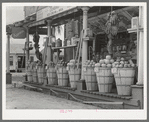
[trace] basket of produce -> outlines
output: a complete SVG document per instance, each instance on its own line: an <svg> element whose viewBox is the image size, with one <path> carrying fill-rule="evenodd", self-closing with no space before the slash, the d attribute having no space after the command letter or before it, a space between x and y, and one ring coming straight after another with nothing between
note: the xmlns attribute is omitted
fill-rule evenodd
<svg viewBox="0 0 149 122"><path fill-rule="evenodd" d="M111 72L112 64L114 61L115 60L110 58L112 57L109 55L105 57L107 58L106 59L102 59L98 62L100 63L95 64L95 68L94 70L96 73L98 85L99 92L102 92L107 93L111 92L113 83L114 81L114 77L112 73Z"/></svg>
<svg viewBox="0 0 149 122"><path fill-rule="evenodd" d="M79 67L77 68L78 63L75 63L75 60L70 60L70 61L67 65L67 69L68 71L70 84L71 88L77 88L77 82L75 82L81 79L81 63L79 63Z"/></svg>
<svg viewBox="0 0 149 122"><path fill-rule="evenodd" d="M45 65L44 65L40 62L38 62L37 68L38 82L38 83L43 84L46 79L46 72Z"/></svg>
<svg viewBox="0 0 149 122"><path fill-rule="evenodd" d="M57 76L56 72L55 65L53 62L49 62L48 67L47 65L47 70L48 84L51 85L58 85Z"/></svg>
<svg viewBox="0 0 149 122"><path fill-rule="evenodd" d="M29 62L28 61L27 72L27 81L32 82L33 82L33 75L32 77L33 73L33 68L32 70L33 66L32 67L33 64Z"/></svg>
<svg viewBox="0 0 149 122"><path fill-rule="evenodd" d="M61 61L57 63L56 67L58 80L58 85L61 86L68 86L69 82L69 77L68 72L66 68L67 67L67 63L62 61Z"/></svg>
<svg viewBox="0 0 149 122"><path fill-rule="evenodd" d="M87 90L98 90L98 88L96 74L94 71L95 63L93 60L89 61L91 60L87 60L84 64L83 69L83 71L85 79L86 86Z"/></svg>
<svg viewBox="0 0 149 122"><path fill-rule="evenodd" d="M35 61L33 64L33 69L32 67L33 71L32 69L33 82L35 83L39 82L38 81L37 68L37 63Z"/></svg>
<svg viewBox="0 0 149 122"><path fill-rule="evenodd" d="M124 58L120 58L118 57L116 61L111 65L113 65L112 72L114 75L115 80L117 89L118 95L131 95L131 85L135 84L134 83L135 71L136 65L130 60L125 60Z"/></svg>

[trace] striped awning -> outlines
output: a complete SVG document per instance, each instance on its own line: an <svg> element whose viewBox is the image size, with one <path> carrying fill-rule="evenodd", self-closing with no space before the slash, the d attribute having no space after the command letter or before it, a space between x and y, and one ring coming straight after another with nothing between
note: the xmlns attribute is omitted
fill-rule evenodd
<svg viewBox="0 0 149 122"><path fill-rule="evenodd" d="M42 21L36 21L29 24L28 27L40 26L45 25L46 25L46 21L44 20L40 20Z"/></svg>

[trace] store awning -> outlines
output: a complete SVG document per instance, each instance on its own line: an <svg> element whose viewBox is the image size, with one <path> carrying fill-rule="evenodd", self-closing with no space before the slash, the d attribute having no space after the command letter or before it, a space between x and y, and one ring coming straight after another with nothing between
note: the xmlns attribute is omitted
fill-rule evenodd
<svg viewBox="0 0 149 122"><path fill-rule="evenodd" d="M44 20L40 20L42 21L37 21L29 24L28 27L41 26L42 26L46 25L46 21Z"/></svg>

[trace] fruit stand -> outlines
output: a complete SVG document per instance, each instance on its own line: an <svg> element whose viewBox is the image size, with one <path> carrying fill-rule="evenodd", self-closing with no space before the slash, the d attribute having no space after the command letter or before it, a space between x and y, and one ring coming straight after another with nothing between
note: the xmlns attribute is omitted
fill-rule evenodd
<svg viewBox="0 0 149 122"><path fill-rule="evenodd" d="M142 99L134 98L134 93L132 85L136 85L137 79L137 57L135 41L136 41L137 35L135 34L128 33L127 30L131 26L131 21L132 17L137 16L139 12L137 7L123 7L119 8L115 7L108 9L102 8L104 10L102 14L97 13L98 7L88 7L87 6L80 8L81 7L76 7L65 12L57 18L53 14L52 18L41 18L49 21L47 26L48 34L45 43L44 53L40 53L38 46L39 38L39 34L35 32L34 38L36 53L38 60L28 66L27 70L28 80L23 83L28 84L38 87L42 88L44 92L50 92L50 94L61 96L62 95L66 95L67 99L74 99L78 101L82 101L81 98L85 98L88 100L93 99L97 101L107 101L115 103L115 105L119 105L115 102L122 102L122 108L133 108L137 109L143 107ZM53 35L54 28L51 24L61 23L63 22L66 21L65 26L65 38L63 41L54 37L57 35ZM63 60L59 59L60 49L64 49L64 55ZM134 11L133 16L126 15L122 10L129 12L130 11ZM57 60L56 62L52 59L54 52L57 52ZM71 18L66 15L72 14L76 13L76 18ZM79 10L83 10L83 18L82 15ZM59 21L61 17L64 21ZM34 26L32 23L28 26ZM127 29L125 27L128 23ZM70 11L69 14L66 12Z"/></svg>

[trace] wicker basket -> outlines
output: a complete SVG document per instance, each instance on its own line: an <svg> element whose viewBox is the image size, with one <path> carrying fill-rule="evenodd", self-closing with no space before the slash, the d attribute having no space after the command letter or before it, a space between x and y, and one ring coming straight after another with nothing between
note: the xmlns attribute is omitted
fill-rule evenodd
<svg viewBox="0 0 149 122"><path fill-rule="evenodd" d="M80 68L76 69L78 68L70 68L69 72L68 70L70 83L71 88L77 88L77 82L76 81L80 80L81 76L81 69Z"/></svg>
<svg viewBox="0 0 149 122"><path fill-rule="evenodd" d="M113 85L114 79L113 74L111 72L111 68L104 68L100 67L96 73L97 74L97 78L99 91L100 92L108 93L111 92L112 88L112 83Z"/></svg>
<svg viewBox="0 0 149 122"><path fill-rule="evenodd" d="M44 83L44 82L46 75L46 71L44 66L38 66L37 70L38 78L38 83L42 83L40 84Z"/></svg>
<svg viewBox="0 0 149 122"><path fill-rule="evenodd" d="M55 67L51 66L49 66L47 70L48 84L51 85L58 85L57 77L56 72L56 71Z"/></svg>
<svg viewBox="0 0 149 122"><path fill-rule="evenodd" d="M94 73L94 68L92 67L86 67L86 72L84 69L84 74L86 86L87 90L98 90L97 80L96 75L95 71Z"/></svg>
<svg viewBox="0 0 149 122"><path fill-rule="evenodd" d="M135 69L133 68L117 68L117 73L114 73L114 77L115 77L116 84L118 95L131 95L131 85L135 84L134 83Z"/></svg>
<svg viewBox="0 0 149 122"><path fill-rule="evenodd" d="M69 77L68 72L66 69L66 67L59 67L57 70L58 81L58 85L61 86L68 86L69 81Z"/></svg>

